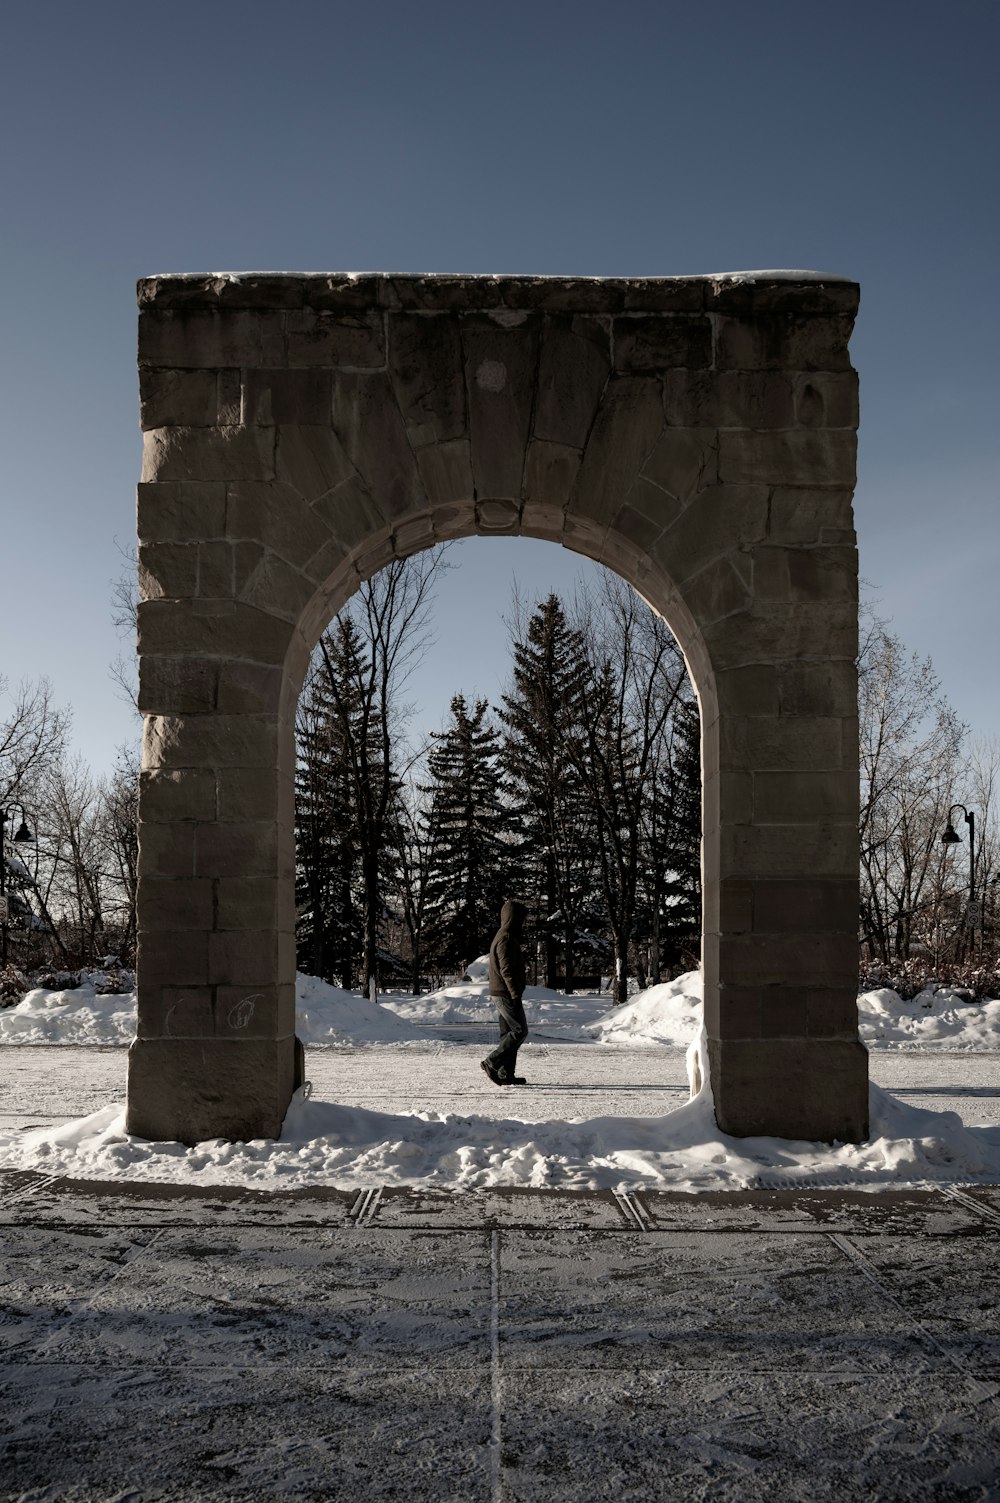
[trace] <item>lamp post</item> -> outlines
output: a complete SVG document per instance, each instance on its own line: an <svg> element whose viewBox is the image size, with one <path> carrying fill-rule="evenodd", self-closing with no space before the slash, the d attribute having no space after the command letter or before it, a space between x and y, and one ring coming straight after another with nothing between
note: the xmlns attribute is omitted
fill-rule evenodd
<svg viewBox="0 0 1000 1503"><path fill-rule="evenodd" d="M19 809L22 817L20 825L12 837L14 843L23 844L34 843L34 838L27 823L23 806L17 804L5 809L0 809L0 965L6 967L8 959L8 917L7 870L5 848L6 839L5 828L8 821L14 822L13 808Z"/></svg>
<svg viewBox="0 0 1000 1503"><path fill-rule="evenodd" d="M943 844L949 845L960 843L962 838L955 829L952 822L952 815L955 809L961 810L969 829L969 890L967 923L970 931L970 952L974 941L975 911L975 816L973 811L967 810L965 804L957 803L952 805L948 812L946 829L941 838Z"/></svg>

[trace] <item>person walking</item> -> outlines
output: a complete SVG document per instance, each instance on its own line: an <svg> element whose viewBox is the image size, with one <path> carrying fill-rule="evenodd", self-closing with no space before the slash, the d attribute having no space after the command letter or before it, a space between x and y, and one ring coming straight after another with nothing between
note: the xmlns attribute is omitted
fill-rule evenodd
<svg viewBox="0 0 1000 1503"><path fill-rule="evenodd" d="M493 1083L500 1086L526 1084L526 1079L515 1074L517 1052L528 1032L522 997L525 984L525 968L521 945L523 926L527 911L525 905L513 899L507 899L502 906L500 926L489 950L489 993L497 1010L501 1042L481 1063L481 1067Z"/></svg>

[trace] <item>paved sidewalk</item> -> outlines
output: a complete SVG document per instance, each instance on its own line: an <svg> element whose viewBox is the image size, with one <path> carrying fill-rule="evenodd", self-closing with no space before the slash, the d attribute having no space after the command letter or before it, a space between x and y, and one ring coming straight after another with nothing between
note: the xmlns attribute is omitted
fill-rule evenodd
<svg viewBox="0 0 1000 1503"><path fill-rule="evenodd" d="M712 1195L433 1191L320 1189L282 1194L71 1182L0 1172L2 1438L0 1498L28 1503L158 1500L452 1500L475 1503L581 1500L986 1499L1000 1498L1000 1333L994 1294L1000 1239L1000 1189L883 1195L808 1191Z"/></svg>

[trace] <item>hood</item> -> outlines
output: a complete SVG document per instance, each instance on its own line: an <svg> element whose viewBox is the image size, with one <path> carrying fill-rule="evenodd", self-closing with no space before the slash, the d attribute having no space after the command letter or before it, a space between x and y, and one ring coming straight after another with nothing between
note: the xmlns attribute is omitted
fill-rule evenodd
<svg viewBox="0 0 1000 1503"><path fill-rule="evenodd" d="M521 930L528 910L524 904L514 899L507 899L504 903L501 910L501 928L513 930Z"/></svg>

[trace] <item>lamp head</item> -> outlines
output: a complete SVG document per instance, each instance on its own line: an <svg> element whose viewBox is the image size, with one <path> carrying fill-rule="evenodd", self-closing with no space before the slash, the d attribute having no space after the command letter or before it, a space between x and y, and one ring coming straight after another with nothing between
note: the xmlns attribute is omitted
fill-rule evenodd
<svg viewBox="0 0 1000 1503"><path fill-rule="evenodd" d="M961 837L955 830L949 819L947 827L941 838L942 843L948 844L961 843Z"/></svg>
<svg viewBox="0 0 1000 1503"><path fill-rule="evenodd" d="M13 836L14 843L34 843L35 839L25 820L22 819L20 826Z"/></svg>

